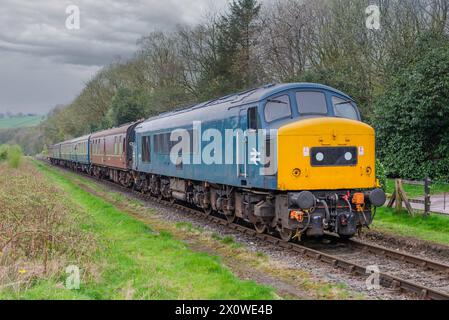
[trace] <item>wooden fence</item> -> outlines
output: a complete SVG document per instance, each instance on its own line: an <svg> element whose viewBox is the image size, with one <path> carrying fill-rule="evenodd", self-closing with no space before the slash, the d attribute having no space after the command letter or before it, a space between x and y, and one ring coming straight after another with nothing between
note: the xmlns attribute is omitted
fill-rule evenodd
<svg viewBox="0 0 449 320"><path fill-rule="evenodd" d="M404 204L409 214L414 215L416 211L412 208L411 203L420 204L424 205L424 215L430 215L431 203L430 189L431 181L428 177L422 181L416 181L397 179L395 181L395 189L393 195L392 195L388 204L388 207L392 208L394 204L397 212L402 211ZM424 200L409 199L405 191L404 192L403 184L423 186L424 190Z"/></svg>

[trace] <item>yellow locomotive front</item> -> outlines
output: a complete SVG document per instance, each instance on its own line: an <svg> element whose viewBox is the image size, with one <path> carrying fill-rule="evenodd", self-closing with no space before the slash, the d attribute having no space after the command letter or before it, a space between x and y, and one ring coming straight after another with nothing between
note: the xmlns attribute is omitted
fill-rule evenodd
<svg viewBox="0 0 449 320"><path fill-rule="evenodd" d="M278 149L279 165L278 186L279 190L287 191L296 190L327 190L350 189L368 189L377 187L375 171L375 136L374 129L364 123L352 120L340 118L316 118L296 122L280 128L278 134ZM296 151L292 157L292 150Z"/></svg>
<svg viewBox="0 0 449 320"><path fill-rule="evenodd" d="M326 231L338 233L342 237L350 238L362 228L367 227L372 223L374 207L382 206L386 202L385 194L378 186L375 169L375 136L374 129L368 125L358 121L348 119L331 117L320 117L293 122L278 129L278 189L287 195L284 205L284 212L288 212L288 217L283 217L281 235L287 239L295 233L306 234L310 236L321 236Z"/></svg>

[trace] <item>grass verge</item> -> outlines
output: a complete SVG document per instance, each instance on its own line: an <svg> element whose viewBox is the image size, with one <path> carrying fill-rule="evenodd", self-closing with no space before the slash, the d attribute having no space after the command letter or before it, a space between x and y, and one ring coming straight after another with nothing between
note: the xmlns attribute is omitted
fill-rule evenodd
<svg viewBox="0 0 449 320"><path fill-rule="evenodd" d="M382 207L384 208L378 208L376 217L373 226L375 230L388 232L403 236L416 238L442 244L449 245L449 216L446 216L434 214L428 217L421 215L411 216L406 212L396 213L394 209Z"/></svg>
<svg viewBox="0 0 449 320"><path fill-rule="evenodd" d="M71 180L54 169L40 163L34 162L40 172L46 175L56 186L62 190L87 218L90 223L83 225L84 229L96 235L99 247L93 262L98 268L97 279L81 284L80 290L67 290L52 280L43 280L16 297L36 299L44 298L55 299L62 298L85 299L272 299L277 297L272 288L249 281L240 280L230 270L223 266L219 258L210 254L192 251L182 241L176 240L170 231L157 230L118 209L110 203L87 192Z"/></svg>

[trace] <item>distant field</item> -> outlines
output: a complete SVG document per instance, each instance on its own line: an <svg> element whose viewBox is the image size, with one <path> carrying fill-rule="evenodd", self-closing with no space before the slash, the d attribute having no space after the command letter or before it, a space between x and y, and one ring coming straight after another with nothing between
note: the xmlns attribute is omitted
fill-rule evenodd
<svg viewBox="0 0 449 320"><path fill-rule="evenodd" d="M23 127L31 127L36 126L43 120L44 116L25 116L23 117L18 117L6 118L0 119L0 129L13 129Z"/></svg>

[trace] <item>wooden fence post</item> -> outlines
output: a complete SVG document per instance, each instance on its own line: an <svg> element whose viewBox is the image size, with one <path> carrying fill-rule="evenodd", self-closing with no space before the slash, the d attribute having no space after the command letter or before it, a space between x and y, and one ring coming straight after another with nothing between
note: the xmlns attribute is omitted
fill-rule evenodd
<svg viewBox="0 0 449 320"><path fill-rule="evenodd" d="M396 196L395 203L395 208L396 212L401 212L403 209L402 196L401 198L400 186L402 183L400 179L396 179L395 182L395 191Z"/></svg>
<svg viewBox="0 0 449 320"><path fill-rule="evenodd" d="M431 181L429 177L426 177L424 182L425 196L425 206L424 204L425 210L424 209L425 213L426 216L430 215L431 204L430 189L430 185Z"/></svg>
<svg viewBox="0 0 449 320"><path fill-rule="evenodd" d="M388 204L390 208L395 204L395 211L400 213L403 209L403 204L405 204L405 206L409 214L413 216L415 214L413 209L410 203L410 201L403 188L402 180L400 179L396 179L395 182L395 190Z"/></svg>

